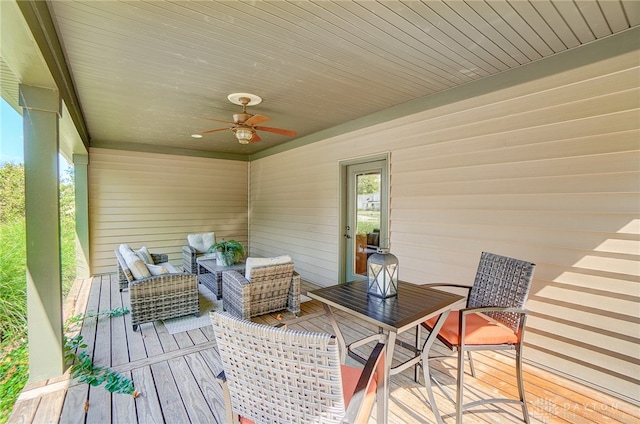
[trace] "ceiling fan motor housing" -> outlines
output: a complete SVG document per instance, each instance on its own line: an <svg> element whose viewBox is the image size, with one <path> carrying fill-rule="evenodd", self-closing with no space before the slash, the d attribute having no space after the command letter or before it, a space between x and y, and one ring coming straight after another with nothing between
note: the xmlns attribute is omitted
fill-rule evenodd
<svg viewBox="0 0 640 424"><path fill-rule="evenodd" d="M233 115L234 121L239 124L241 124L245 122L254 115L247 113L239 113Z"/></svg>

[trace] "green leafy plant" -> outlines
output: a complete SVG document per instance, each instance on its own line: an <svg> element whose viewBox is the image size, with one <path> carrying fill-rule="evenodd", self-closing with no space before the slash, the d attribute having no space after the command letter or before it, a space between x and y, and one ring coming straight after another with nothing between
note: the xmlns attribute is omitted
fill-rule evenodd
<svg viewBox="0 0 640 424"><path fill-rule="evenodd" d="M226 258L226 262L229 266L237 262L243 258L245 254L245 250L243 244L237 241L233 240L228 240L221 239L210 247L209 253L219 252Z"/></svg>
<svg viewBox="0 0 640 424"><path fill-rule="evenodd" d="M130 312L125 308L117 308L97 313L88 313L85 315L77 315L68 319L65 324L64 349L65 364L69 365L72 377L83 383L89 384L93 386L99 386L104 384L106 390L112 393L130 394L137 398L139 393L135 388L132 380L108 368L94 365L91 357L86 351L82 351L87 347L82 335L78 332L85 318L109 316L107 317L121 316ZM76 332L77 334L73 336L66 336L70 332Z"/></svg>
<svg viewBox="0 0 640 424"><path fill-rule="evenodd" d="M0 423L5 423L9 417L15 401L26 383L28 379L28 353L26 337L16 338L5 340L0 344L0 351L4 353L0 357Z"/></svg>

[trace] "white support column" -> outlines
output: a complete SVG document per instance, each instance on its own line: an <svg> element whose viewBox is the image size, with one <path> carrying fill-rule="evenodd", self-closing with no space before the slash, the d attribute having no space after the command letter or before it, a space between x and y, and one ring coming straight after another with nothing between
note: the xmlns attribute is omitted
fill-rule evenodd
<svg viewBox="0 0 640 424"><path fill-rule="evenodd" d="M30 378L31 383L61 375L64 371L61 268L60 253L59 172L58 156L59 150L59 121L61 106L59 93L54 90L20 84L20 104L23 108L25 177L26 240L27 288L27 307Z"/></svg>
<svg viewBox="0 0 640 424"><path fill-rule="evenodd" d="M75 209L76 231L76 278L89 278L91 275L90 266L89 233L89 214L88 169L89 157L86 155L73 154L75 189Z"/></svg>

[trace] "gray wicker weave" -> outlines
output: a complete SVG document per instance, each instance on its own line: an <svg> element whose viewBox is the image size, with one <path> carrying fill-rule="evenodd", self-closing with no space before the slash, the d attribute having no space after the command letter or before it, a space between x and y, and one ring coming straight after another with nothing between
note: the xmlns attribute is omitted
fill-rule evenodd
<svg viewBox="0 0 640 424"><path fill-rule="evenodd" d="M132 324L135 332L138 328L139 324L178 317L190 314L199 315L199 300L197 275L185 273L177 273L165 274L134 280L131 272L117 249L114 252L117 259L120 291L124 290L122 277L126 283L124 288L129 287L131 306L130 310ZM167 254L151 254L155 264L167 262Z"/></svg>
<svg viewBox="0 0 640 424"><path fill-rule="evenodd" d="M286 309L299 317L300 311L300 277L294 270L294 264L290 262L285 264L256 267L251 270L251 283L237 271L225 271L222 276L223 292L223 306L225 310L243 319L249 319L255 316Z"/></svg>
<svg viewBox="0 0 640 424"><path fill-rule="evenodd" d="M337 423L350 422L367 423L374 400L363 396L372 381L385 382L384 343L378 343L373 350L363 370L349 404L345 405L342 381L343 377L335 335L306 332L273 327L240 319L226 312L210 312L217 345L224 369L219 378L223 388L228 423L238 422L238 415L253 421L257 424L286 423ZM380 407L384 393L383 383L376 386L375 397Z"/></svg>
<svg viewBox="0 0 640 424"><path fill-rule="evenodd" d="M439 331L438 339L451 349L458 351L457 391L456 402L456 422L461 422L463 410L482 404L503 402L519 404L522 408L524 421L528 423L529 419L523 384L522 367L522 344L528 311L524 308L529 294L536 264L486 252L482 252L474 283L471 287L453 284L441 284L429 285L430 287L445 286L469 289L466 308L460 311L451 312L442 328L433 328L433 322L426 322L422 325L430 331ZM519 399L483 399L463 405L464 373L464 358L466 352L470 361L471 373L475 378L475 371L471 355L472 350L516 350L516 374L518 386ZM493 331L491 319L502 325L504 340L511 339L515 340L499 344L480 344L472 340L466 330L469 318L473 318L484 328L489 328ZM442 423L431 388L431 377L429 373L428 358L423 358L423 371L430 403L439 423ZM459 323L454 336L447 337L442 330L450 331L452 326L447 326L448 321L459 317ZM475 314L480 314L480 316L471 317Z"/></svg>
<svg viewBox="0 0 640 424"><path fill-rule="evenodd" d="M208 288L218 299L222 299L222 276L224 272L232 270L236 271L243 275L245 272L245 263L238 263L228 266L221 266L217 265L217 260L212 258L206 258L199 257L197 260L198 270L197 274L199 283Z"/></svg>
<svg viewBox="0 0 640 424"><path fill-rule="evenodd" d="M182 246L183 271L188 273L197 274L197 258L207 254L208 253L201 253L197 251L194 247L188 245Z"/></svg>

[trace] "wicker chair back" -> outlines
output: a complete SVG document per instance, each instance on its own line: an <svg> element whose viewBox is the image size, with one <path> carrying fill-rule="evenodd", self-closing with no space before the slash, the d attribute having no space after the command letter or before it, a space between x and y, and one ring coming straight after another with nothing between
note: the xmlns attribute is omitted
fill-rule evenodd
<svg viewBox="0 0 640 424"><path fill-rule="evenodd" d="M223 301L224 309L241 318L248 319L252 317L285 309L296 315L300 315L300 276L295 272L293 261L284 264L270 265L253 268L251 272L251 281L247 280L244 276L235 271L226 271L222 273Z"/></svg>
<svg viewBox="0 0 640 424"><path fill-rule="evenodd" d="M233 413L258 423L294 422L303 423L340 423L345 415L345 409L338 346L335 337L329 334L305 332L267 326L240 319L226 312L220 313L213 312L211 317L217 345L222 361Z"/></svg>
<svg viewBox="0 0 640 424"><path fill-rule="evenodd" d="M467 308L488 306L523 309L528 297L535 267L533 263L487 252L482 252L474 283L470 290L467 302ZM522 315L506 312L485 312L485 314L515 331L517 331Z"/></svg>

